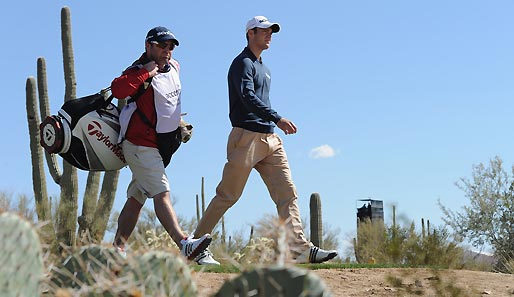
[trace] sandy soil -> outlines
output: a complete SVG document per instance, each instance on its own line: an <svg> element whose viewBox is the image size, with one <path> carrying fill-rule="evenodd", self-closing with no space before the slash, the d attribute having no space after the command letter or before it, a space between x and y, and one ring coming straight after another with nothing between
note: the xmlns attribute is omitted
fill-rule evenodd
<svg viewBox="0 0 514 297"><path fill-rule="evenodd" d="M323 269L311 271L323 279L333 296L451 296L449 287L455 290L461 290L460 296L489 296L500 297L505 296L514 297L514 275L474 271L458 270L444 270L436 271L429 269L377 268L375 269ZM216 293L224 281L238 276L238 274L226 274L202 272L193 272L193 276L199 292L199 296L211 296ZM392 278L400 281L393 285ZM438 292L437 288L443 290Z"/></svg>

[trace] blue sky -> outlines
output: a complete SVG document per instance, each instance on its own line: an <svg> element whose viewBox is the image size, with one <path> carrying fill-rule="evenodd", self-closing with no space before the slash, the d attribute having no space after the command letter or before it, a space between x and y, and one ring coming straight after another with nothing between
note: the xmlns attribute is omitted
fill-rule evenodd
<svg viewBox="0 0 514 297"><path fill-rule="evenodd" d="M105 87L143 51L145 33L152 27L162 25L171 28L181 43L173 54L182 66L183 108L195 129L193 139L181 147L167 171L171 181L172 193L177 198L176 211L187 218L195 215L195 195L200 193L201 176L205 177L206 199L210 200L220 179L225 157L225 147L229 130L226 74L231 61L246 45L244 25L253 15L264 15L281 25L281 31L273 37L271 48L262 55L272 74L271 100L274 108L282 115L294 121L298 127L298 135L283 136L297 188L302 216L307 218L310 193L320 192L325 223L341 230L341 240L355 230L357 199L370 198L384 201L386 219L391 217L390 205L397 204L399 213L418 223L424 218L437 225L443 224L437 199L456 211L468 201L454 183L461 177L469 177L474 163L486 162L498 154L508 166L514 162L514 143L512 135L514 44L512 36L514 1L444 1L260 1L256 2L226 1L152 1L151 6L139 1L40 1L3 3L0 33L4 41L0 53L5 58L2 74L3 107L0 112L5 125L0 153L0 190L16 194L21 193L32 195L30 152L25 107L25 83L28 76L36 76L36 61L40 55L46 59L51 112L55 114L63 103L64 85L60 33L60 11L63 6L70 6L78 97L94 93ZM241 199L225 216L228 230L246 228L266 213L275 213L275 208L258 174L254 171ZM125 200L125 192L131 173L126 167L121 174L114 208L119 211ZM58 195L59 190L47 175L50 194ZM82 189L87 175L82 171L80 181Z"/></svg>

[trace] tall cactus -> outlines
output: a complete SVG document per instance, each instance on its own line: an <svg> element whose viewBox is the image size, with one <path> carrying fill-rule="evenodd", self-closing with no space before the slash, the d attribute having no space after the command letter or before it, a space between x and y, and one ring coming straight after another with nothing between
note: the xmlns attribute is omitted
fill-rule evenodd
<svg viewBox="0 0 514 297"><path fill-rule="evenodd" d="M201 182L201 203L202 209L201 207L202 212L201 210L202 215L202 217L205 211L205 198L204 181L204 177L202 177Z"/></svg>
<svg viewBox="0 0 514 297"><path fill-rule="evenodd" d="M222 216L221 221L221 243L224 249L226 246L226 236L225 221L224 216Z"/></svg>
<svg viewBox="0 0 514 297"><path fill-rule="evenodd" d="M40 282L43 278L44 268L41 247L37 233L30 223L17 215L9 213L4 213L0 215L0 262L3 266L0 270L0 296L39 296L39 288Z"/></svg>
<svg viewBox="0 0 514 297"><path fill-rule="evenodd" d="M61 187L60 202L58 210L57 227L57 238L65 244L70 245L75 244L76 233L75 232L77 219L78 199L78 192L77 169L67 162L63 160L63 170L62 179L60 185ZM65 102L76 98L76 84L74 66L74 60L71 33L71 19L69 7L64 7L61 11L61 33L63 60L65 87Z"/></svg>
<svg viewBox="0 0 514 297"><path fill-rule="evenodd" d="M425 227L424 218L422 218L421 221L422 228L422 232L421 236L422 234L422 238L424 241L425 237L425 233L426 235L425 231Z"/></svg>
<svg viewBox="0 0 514 297"><path fill-rule="evenodd" d="M45 230L42 230L42 234L46 242L50 243L55 240L55 233L52 225L50 208L48 200L49 200L47 191L45 174L43 160L43 150L40 145L39 125L40 121L38 113L38 106L36 98L36 83L34 77L28 77L26 84L26 104L27 116L30 140L30 144L32 167L33 188L35 197L37 215L40 221L49 222L45 226Z"/></svg>
<svg viewBox="0 0 514 297"><path fill-rule="evenodd" d="M321 202L319 193L312 193L310 197L310 233L311 241L315 246L322 247L323 241L322 211Z"/></svg>
<svg viewBox="0 0 514 297"><path fill-rule="evenodd" d="M77 169L64 160L62 173L59 167L56 156L45 153L50 174L54 182L61 187L60 200L57 211L56 226L52 225L50 212L49 199L46 188L46 180L43 165L43 151L39 144L39 125L41 121L38 115L38 110L35 79L30 76L27 80L26 93L26 100L31 152L32 160L34 193L36 202L36 208L39 221L50 222L43 231L45 242L58 242L70 246L76 243L77 220L79 224L79 233L89 233L92 239L99 241L103 238L116 192L119 171L106 172L103 177L102 187L99 195L100 173L90 172L84 195L82 213L78 218L78 192ZM65 102L76 98L76 85L72 42L70 9L64 6L61 11L61 33L65 87ZM50 115L46 73L46 66L44 58L40 57L37 64L37 79L39 90L39 96L41 119L45 118Z"/></svg>
<svg viewBox="0 0 514 297"><path fill-rule="evenodd" d="M391 243L390 252L392 260L395 263L399 263L400 260L402 256L401 253L401 248L402 240L400 234L400 227L397 225L396 220L396 207L394 204L392 207L392 226Z"/></svg>
<svg viewBox="0 0 514 297"><path fill-rule="evenodd" d="M353 238L354 256L355 254L356 262L359 263L364 263L362 262L363 260L360 251L360 246L359 248L358 242L356 238Z"/></svg>
<svg viewBox="0 0 514 297"><path fill-rule="evenodd" d="M199 197L197 193L196 195L196 212L197 224L198 224L201 218L200 214Z"/></svg>

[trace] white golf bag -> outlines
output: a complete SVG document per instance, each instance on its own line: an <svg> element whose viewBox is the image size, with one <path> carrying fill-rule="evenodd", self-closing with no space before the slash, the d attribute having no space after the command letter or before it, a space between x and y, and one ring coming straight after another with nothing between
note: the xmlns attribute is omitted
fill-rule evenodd
<svg viewBox="0 0 514 297"><path fill-rule="evenodd" d="M109 96L104 89L102 92L73 100L68 101L62 106L57 115L48 116L40 125L40 144L49 154L58 154L69 163L80 169L88 171L104 171L117 170L125 166L126 162L121 147L117 144L120 128L119 119L120 111L111 101L113 96Z"/></svg>

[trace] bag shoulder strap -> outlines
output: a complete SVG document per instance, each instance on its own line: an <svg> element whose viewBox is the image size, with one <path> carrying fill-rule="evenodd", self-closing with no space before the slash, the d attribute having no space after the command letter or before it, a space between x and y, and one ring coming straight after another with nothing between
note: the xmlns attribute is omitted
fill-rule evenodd
<svg viewBox="0 0 514 297"><path fill-rule="evenodd" d="M134 96L127 100L127 104L129 104L133 102L136 102L139 98L148 88L151 85L152 77L148 78L143 84L142 83L138 90ZM146 125L155 130L156 126L150 122L150 121L146 116L141 110L137 108L137 103L136 105L136 110L135 110L140 117L141 119Z"/></svg>
<svg viewBox="0 0 514 297"><path fill-rule="evenodd" d="M153 77L151 77L146 80L146 81L142 83L138 89L138 90L134 96L127 100L127 104L134 102L136 102L139 97L146 91L151 84L152 78Z"/></svg>

